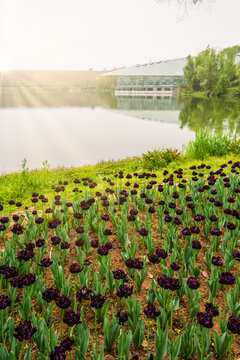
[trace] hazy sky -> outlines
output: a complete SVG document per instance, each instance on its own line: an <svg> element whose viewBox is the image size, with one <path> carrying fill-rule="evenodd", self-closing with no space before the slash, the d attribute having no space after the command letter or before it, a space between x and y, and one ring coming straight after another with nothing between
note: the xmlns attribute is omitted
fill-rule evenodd
<svg viewBox="0 0 240 360"><path fill-rule="evenodd" d="M159 3L155 0L0 0L0 67L43 69L99 69L133 65L133 64L185 56L189 54L195 55L209 44L217 49L240 43L240 0L205 0L206 5L189 7L186 14L173 0L169 4L168 0Z"/></svg>

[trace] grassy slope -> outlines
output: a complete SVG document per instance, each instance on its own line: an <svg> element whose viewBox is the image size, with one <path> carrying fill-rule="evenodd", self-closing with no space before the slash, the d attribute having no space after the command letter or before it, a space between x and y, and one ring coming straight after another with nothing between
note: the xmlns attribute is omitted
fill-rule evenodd
<svg viewBox="0 0 240 360"><path fill-rule="evenodd" d="M156 173L158 178L158 182L162 182L163 178L162 174L163 170L162 168L155 169L151 171L142 168L142 162L140 158L130 158L125 160L106 162L102 162L95 165L72 168L41 169L32 171L23 171L20 173L15 173L8 175L0 176L0 204L4 205L4 209L1 213L1 216L12 213L16 211L16 207L8 205L8 201L12 199L16 201L21 201L26 206L31 206L31 194L35 192L42 194L51 201L57 193L50 187L53 185L57 186L59 181L67 181L70 183L66 188L68 200L76 195L72 191L76 186L80 190L91 191L93 195L95 192L103 190L110 185L101 179L105 176L114 180L114 174L121 170L124 171L124 174L136 172L147 172ZM222 164L231 160L234 162L239 160L239 156L233 154L229 154L223 157L211 157L207 158L203 161L183 157L179 160L170 163L167 168L170 173L179 168L183 168L186 175L189 179L193 171L188 169L190 165L199 165L203 162L211 166L213 171L217 169ZM80 184L72 183L75 178L81 179L85 177L89 177L99 185L92 190L82 185L82 180ZM125 184L127 180L123 179L121 184ZM49 203L43 205L48 208ZM133 178L131 184L135 183ZM61 192L57 194L64 194Z"/></svg>

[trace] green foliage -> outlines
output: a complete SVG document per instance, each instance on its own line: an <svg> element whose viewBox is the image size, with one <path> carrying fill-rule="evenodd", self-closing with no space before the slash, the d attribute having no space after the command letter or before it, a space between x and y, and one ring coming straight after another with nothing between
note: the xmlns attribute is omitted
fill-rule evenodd
<svg viewBox="0 0 240 360"><path fill-rule="evenodd" d="M144 339L144 333L145 323L144 319L142 319L138 321L136 328L133 335L133 342L135 349L138 349L141 345Z"/></svg>
<svg viewBox="0 0 240 360"><path fill-rule="evenodd" d="M206 131L201 131L196 134L195 140L190 141L189 145L185 148L185 155L189 158L196 159L200 159L202 160L209 156L223 156L231 151L232 142L229 134L224 134L220 133L215 135Z"/></svg>
<svg viewBox="0 0 240 360"><path fill-rule="evenodd" d="M130 329L128 333L126 333L125 330L123 330L119 338L118 345L118 359L123 360L128 360L129 358L130 348L132 337L132 333Z"/></svg>
<svg viewBox="0 0 240 360"><path fill-rule="evenodd" d="M152 170L165 167L170 163L179 159L180 159L181 155L181 153L176 149L168 148L166 149L161 151L157 150L152 151L142 155L142 167L148 170Z"/></svg>
<svg viewBox="0 0 240 360"><path fill-rule="evenodd" d="M100 91L114 91L114 90L117 85L117 77L115 76L100 76L97 81L97 90Z"/></svg>
<svg viewBox="0 0 240 360"><path fill-rule="evenodd" d="M239 46L235 46L223 49L217 53L216 50L208 46L205 50L201 52L194 58L190 56L187 57L187 64L184 69L184 80L188 90L193 91L204 91L210 95L217 96L224 94L231 88L236 87L236 89L240 89L240 76L239 63L236 62L236 56L239 51Z"/></svg>
<svg viewBox="0 0 240 360"><path fill-rule="evenodd" d="M112 318L111 322L107 316L105 316L103 329L104 333L104 342L107 352L110 352L115 342L119 336L120 332L120 325L118 324L118 320L112 313Z"/></svg>
<svg viewBox="0 0 240 360"><path fill-rule="evenodd" d="M226 332L220 335L220 337L214 330L214 343L215 349L217 356L218 359L223 359L228 352L231 345L231 340L233 335L230 335L227 333Z"/></svg>
<svg viewBox="0 0 240 360"><path fill-rule="evenodd" d="M168 327L166 327L164 333L160 326L160 322L158 317L157 322L157 332L155 332L155 346L157 359L159 360L163 359L167 352L168 346Z"/></svg>

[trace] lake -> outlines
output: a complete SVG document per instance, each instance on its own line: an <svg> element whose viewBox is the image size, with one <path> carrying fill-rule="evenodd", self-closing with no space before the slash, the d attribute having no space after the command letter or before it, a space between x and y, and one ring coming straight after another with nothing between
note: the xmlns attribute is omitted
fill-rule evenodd
<svg viewBox="0 0 240 360"><path fill-rule="evenodd" d="M179 101L170 97L159 98L149 97L116 97L111 94L105 94L85 93L75 89L55 89L21 88L15 89L2 90L0 102L0 128L1 132L0 153L0 173L3 174L21 170L22 159L27 158L27 165L29 169L39 168L43 167L43 162L47 160L51 168L59 166L69 167L87 164L94 164L102 160L115 160L138 155L151 150L171 147L181 150L183 145L193 139L196 131L200 129L206 129L218 131L228 130L234 135L240 133L240 102L225 102L217 100L211 100L189 99L185 101Z"/></svg>

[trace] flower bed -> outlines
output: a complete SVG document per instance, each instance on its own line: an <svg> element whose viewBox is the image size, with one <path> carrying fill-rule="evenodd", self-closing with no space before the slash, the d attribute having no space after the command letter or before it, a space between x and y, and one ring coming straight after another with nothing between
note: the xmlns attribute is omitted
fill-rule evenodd
<svg viewBox="0 0 240 360"><path fill-rule="evenodd" d="M164 179L160 183L155 173L138 173L128 174L121 171L110 178L103 178L104 191L100 192L97 183L89 178L75 179L72 185L63 180L50 190L56 195L50 206L47 198L37 193L32 194L32 208L23 210L21 202L8 201L12 208L16 207L14 214L0 217L0 247L2 251L0 261L0 359L134 359L216 359L233 358L239 356L240 312L239 296L240 290L239 272L240 256L239 246L240 238L240 199L239 162L229 162L212 171L211 165L190 166L191 176L186 179L183 169L179 168L171 174L166 169L163 173ZM82 192L76 189L77 184L83 184L87 190ZM74 197L70 200L69 186L74 186Z"/></svg>

